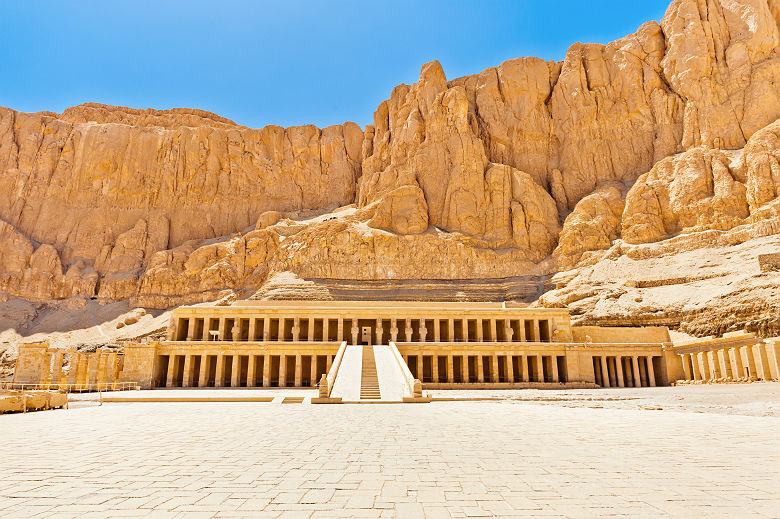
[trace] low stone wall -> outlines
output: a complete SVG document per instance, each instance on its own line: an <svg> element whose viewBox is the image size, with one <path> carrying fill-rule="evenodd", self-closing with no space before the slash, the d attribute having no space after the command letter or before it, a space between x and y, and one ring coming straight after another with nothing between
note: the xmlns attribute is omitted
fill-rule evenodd
<svg viewBox="0 0 780 519"><path fill-rule="evenodd" d="M36 410L46 410L65 407L67 406L67 394L56 391L17 391L10 390L6 391L0 391L0 414L8 412L24 412Z"/></svg>

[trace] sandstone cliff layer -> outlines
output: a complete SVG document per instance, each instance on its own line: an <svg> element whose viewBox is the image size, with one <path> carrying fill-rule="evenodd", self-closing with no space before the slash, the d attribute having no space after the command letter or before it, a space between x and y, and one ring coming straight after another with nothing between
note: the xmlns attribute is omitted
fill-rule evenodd
<svg viewBox="0 0 780 519"><path fill-rule="evenodd" d="M448 80L438 61L424 65L417 83L395 87L364 130L352 122L320 129L313 126L251 129L199 109L143 110L88 104L53 113L26 114L0 107L0 291L32 299L95 298L160 308L217 298L227 290L250 294L275 272L290 271L302 277L346 279L476 279L551 274L613 261L648 244L645 254L675 253L674 244L703 248L713 244L695 237L714 232L730 236L730 245L777 233L780 208L780 6L777 0L673 0L661 22L647 22L634 33L607 45L574 43L561 62L519 57L474 75ZM551 295L540 304L559 304L567 299Z"/></svg>

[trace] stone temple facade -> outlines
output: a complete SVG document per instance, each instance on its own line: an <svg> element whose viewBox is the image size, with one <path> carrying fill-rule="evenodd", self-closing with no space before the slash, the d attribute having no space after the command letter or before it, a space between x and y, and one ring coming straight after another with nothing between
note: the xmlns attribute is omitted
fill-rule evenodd
<svg viewBox="0 0 780 519"><path fill-rule="evenodd" d="M122 352L98 352L90 354L49 350L45 343L23 347L15 375L16 382L88 384L132 382L143 388L210 387L318 387L320 396L326 399L361 400L367 397L396 400L419 396L420 389L556 387L565 388L662 386L682 380L779 378L780 341L763 341L746 332L673 345L666 327L620 327L572 326L567 309L534 308L511 303L363 301L270 301L242 300L227 306L185 305L174 310L165 341L127 344ZM70 357L68 373L62 369L66 357Z"/></svg>

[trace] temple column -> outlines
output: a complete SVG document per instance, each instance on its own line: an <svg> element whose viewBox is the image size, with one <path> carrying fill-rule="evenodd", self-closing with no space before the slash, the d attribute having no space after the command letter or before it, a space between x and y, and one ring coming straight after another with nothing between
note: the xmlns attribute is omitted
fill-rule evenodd
<svg viewBox="0 0 780 519"><path fill-rule="evenodd" d="M285 353L280 355L279 370L278 381L279 387L286 387L286 357Z"/></svg>
<svg viewBox="0 0 780 519"><path fill-rule="evenodd" d="M384 344L384 332L383 323L381 318L377 318L376 323L375 336L376 334L375 344L379 345Z"/></svg>
<svg viewBox="0 0 780 519"><path fill-rule="evenodd" d="M483 319L477 319L476 322L476 330L477 342L484 342L484 340Z"/></svg>
<svg viewBox="0 0 780 519"><path fill-rule="evenodd" d="M393 319L392 317L391 322L390 336L392 342L397 342L398 332L399 331L397 327L397 321L394 317Z"/></svg>
<svg viewBox="0 0 780 519"><path fill-rule="evenodd" d="M253 317L250 317L249 321L248 332L248 341L256 341L257 319Z"/></svg>
<svg viewBox="0 0 780 519"><path fill-rule="evenodd" d="M448 342L455 342L454 321L454 319L448 319Z"/></svg>
<svg viewBox="0 0 780 519"><path fill-rule="evenodd" d="M654 370L652 356L646 356L647 374L647 379L649 387L656 387L655 375Z"/></svg>
<svg viewBox="0 0 780 519"><path fill-rule="evenodd" d="M709 372L706 365L706 360L704 352L697 352L695 355L700 374L701 380L705 381L709 379Z"/></svg>
<svg viewBox="0 0 780 519"><path fill-rule="evenodd" d="M208 368L209 356L205 353L201 358L200 370L198 383L198 387L207 387L208 383Z"/></svg>
<svg viewBox="0 0 780 519"><path fill-rule="evenodd" d="M54 353L52 358L51 379L50 383L59 385L61 381L62 373L63 356L63 352L60 350Z"/></svg>
<svg viewBox="0 0 780 519"><path fill-rule="evenodd" d="M360 333L360 329L358 323L358 319L353 317L352 322L351 332L352 338L352 344L355 345L359 344L358 338Z"/></svg>
<svg viewBox="0 0 780 519"><path fill-rule="evenodd" d="M169 358L168 368L166 380L166 385L165 387L169 388L173 386L176 370L176 363L177 356L172 354Z"/></svg>
<svg viewBox="0 0 780 519"><path fill-rule="evenodd" d="M700 368L698 363L698 359L695 353L690 353L686 355L688 355L690 359L691 363L691 368L692 372L693 380L701 380L701 375Z"/></svg>
<svg viewBox="0 0 780 519"><path fill-rule="evenodd" d="M559 382L559 376L557 362L557 355L554 354L550 356L551 364L552 378L552 382L557 383Z"/></svg>
<svg viewBox="0 0 780 519"><path fill-rule="evenodd" d="M191 385L192 376L191 372L192 368L192 355L187 354L189 355L185 355L183 373L182 387L190 387Z"/></svg>
<svg viewBox="0 0 780 519"><path fill-rule="evenodd" d="M210 331L211 318L207 317L205 318L204 319L204 323L202 332L202 336L201 340L204 341L210 341L211 339L209 331Z"/></svg>
<svg viewBox="0 0 780 519"><path fill-rule="evenodd" d="M484 378L484 372L483 357L480 353L477 357L477 378L478 382L482 383L485 381ZM478 323L480 326L481 329L481 324L478 320Z"/></svg>
<svg viewBox="0 0 780 519"><path fill-rule="evenodd" d="M221 342L222 341L226 340L226 325L227 321L225 317L221 317L219 318L219 322L218 333L219 331L218 338Z"/></svg>
<svg viewBox="0 0 780 519"><path fill-rule="evenodd" d="M434 384L439 382L438 358L438 355L434 355L431 357L432 367L432 376Z"/></svg>
<svg viewBox="0 0 780 519"><path fill-rule="evenodd" d="M236 317L233 321L233 325L230 332L231 332L230 339L233 342L237 342L241 340L241 336L240 319Z"/></svg>
<svg viewBox="0 0 780 519"><path fill-rule="evenodd" d="M453 355L447 355L447 381L450 383L454 383L454 362Z"/></svg>
<svg viewBox="0 0 780 519"><path fill-rule="evenodd" d="M248 357L247 382L247 387L256 387L256 356L251 354Z"/></svg>
<svg viewBox="0 0 780 519"><path fill-rule="evenodd" d="M315 320L312 316L308 320L308 332L307 339L309 342L313 342L315 337L314 338L315 332Z"/></svg>
<svg viewBox="0 0 780 519"><path fill-rule="evenodd" d="M525 321L521 319L518 323L518 327L520 332L519 338L519 342L525 342L527 341L525 333Z"/></svg>
<svg viewBox="0 0 780 519"><path fill-rule="evenodd" d="M411 326L411 319L407 318L405 321L405 330L406 342L411 342L412 338L413 330Z"/></svg>
<svg viewBox="0 0 780 519"><path fill-rule="evenodd" d="M772 375L774 380L780 380L780 340L776 339L766 339L765 343L769 359L770 364L772 368Z"/></svg>
<svg viewBox="0 0 780 519"><path fill-rule="evenodd" d="M270 331L271 327L270 325L271 321L270 317L266 317L265 319L264 317L263 336L263 341L266 342L270 340Z"/></svg>
<svg viewBox="0 0 780 519"><path fill-rule="evenodd" d="M718 360L716 350L711 350L706 353L709 367L710 365L712 379L718 379L722 377L720 368L720 364Z"/></svg>
<svg viewBox="0 0 780 519"><path fill-rule="evenodd" d="M186 338L187 341L194 341L195 339L195 333L196 323L197 319L194 317L190 317L188 320L188 328Z"/></svg>
<svg viewBox="0 0 780 519"><path fill-rule="evenodd" d="M95 352L89 356L88 369L88 385L92 386L97 383L98 373L99 369L100 352Z"/></svg>
<svg viewBox="0 0 780 519"><path fill-rule="evenodd" d="M756 363L757 375L763 380L768 381L773 380L769 368L769 361L763 341L752 346L753 354Z"/></svg>
<svg viewBox="0 0 780 519"><path fill-rule="evenodd" d="M468 320L466 319L462 319L461 322L462 322L462 326L463 342L469 342L468 324Z"/></svg>
<svg viewBox="0 0 780 519"><path fill-rule="evenodd" d="M434 338L434 342L438 343L441 342L441 338L440 334L441 330L440 323L440 319L434 319L434 332L433 336Z"/></svg>
<svg viewBox="0 0 780 519"><path fill-rule="evenodd" d="M339 317L338 320L337 328L337 332L338 342L342 342L345 340L344 335L344 322L343 318Z"/></svg>
<svg viewBox="0 0 780 519"><path fill-rule="evenodd" d="M745 377L745 373L744 364L742 358L741 352L739 347L731 347L730 350L730 357L733 364L733 371L735 379Z"/></svg>
<svg viewBox="0 0 780 519"><path fill-rule="evenodd" d="M505 372L505 380L511 383L515 381L512 363L512 355L506 355L505 358L504 370Z"/></svg>
<svg viewBox="0 0 780 519"><path fill-rule="evenodd" d="M616 356L615 359L616 370L617 386L623 388L621 387L625 387L625 384L623 370L623 361L621 356Z"/></svg>
<svg viewBox="0 0 780 519"><path fill-rule="evenodd" d="M334 356L332 355L327 355L326 358L326 372L329 373L331 369L333 360L334 360Z"/></svg>
<svg viewBox="0 0 780 519"><path fill-rule="evenodd" d="M323 342L329 342L329 318L325 317L327 318L323 318Z"/></svg>
<svg viewBox="0 0 780 519"><path fill-rule="evenodd" d="M491 381L494 383L498 383L500 379L499 375L498 364L498 355L494 352L491 358L491 365L490 369L491 373ZM490 321L495 324L495 320Z"/></svg>
<svg viewBox="0 0 780 519"><path fill-rule="evenodd" d="M611 383L607 359L607 355L600 355L600 362L602 374L602 385L607 388L611 387Z"/></svg>
<svg viewBox="0 0 780 519"><path fill-rule="evenodd" d="M519 359L519 368L521 380L523 382L529 382L529 371L527 361L527 355L522 354Z"/></svg>
<svg viewBox="0 0 780 519"><path fill-rule="evenodd" d="M544 376L543 365L543 356L539 354L535 356L537 361L536 364L536 375L537 381L541 382L545 382Z"/></svg>
<svg viewBox="0 0 780 519"><path fill-rule="evenodd" d="M461 370L462 378L464 383L470 381L468 366L468 356L466 352L463 352L461 359L462 368Z"/></svg>
<svg viewBox="0 0 780 519"><path fill-rule="evenodd" d="M263 368L262 379L262 387L269 387L270 385L271 354L267 353L264 356Z"/></svg>
<svg viewBox="0 0 780 519"><path fill-rule="evenodd" d="M302 387L302 355L299 353L295 355L295 370L294 381L295 387Z"/></svg>
<svg viewBox="0 0 780 519"><path fill-rule="evenodd" d="M718 361L721 369L722 376L729 379L733 379L733 375L731 369L731 365L728 358L728 351L725 349L717 350Z"/></svg>
<svg viewBox="0 0 780 519"><path fill-rule="evenodd" d="M497 334L497 328L496 319L491 318L490 320L489 318L489 325L490 341L492 342L496 342L498 341Z"/></svg>
<svg viewBox="0 0 780 519"><path fill-rule="evenodd" d="M425 319L420 319L419 321L420 325L418 329L419 334L420 338L420 342L426 342L427 332L427 328L425 325Z"/></svg>
<svg viewBox="0 0 780 519"><path fill-rule="evenodd" d="M632 371L634 383L634 387L642 387L642 382L640 374L639 364L638 360L638 356L631 356L632 366Z"/></svg>
<svg viewBox="0 0 780 519"><path fill-rule="evenodd" d="M310 384L315 387L318 387L319 378L317 370L317 357L316 353L311 355L310 372Z"/></svg>
<svg viewBox="0 0 780 519"><path fill-rule="evenodd" d="M296 316L293 319L292 335L292 339L295 343L296 342L300 341L300 318Z"/></svg>
<svg viewBox="0 0 780 519"><path fill-rule="evenodd" d="M79 361L78 356L79 358L79 353L73 352L70 357L70 363L68 375L68 379L67 384L77 384L77 373Z"/></svg>
<svg viewBox="0 0 780 519"><path fill-rule="evenodd" d="M504 328L505 338L506 342L513 342L513 339L514 331L511 327L509 323L509 320L504 320L505 324Z"/></svg>
<svg viewBox="0 0 780 519"><path fill-rule="evenodd" d="M680 354L683 368L684 375L686 380L692 380L691 368L689 364L689 354Z"/></svg>
<svg viewBox="0 0 780 519"><path fill-rule="evenodd" d="M233 355L233 359L231 367L231 387L240 387L240 355Z"/></svg>
<svg viewBox="0 0 780 519"><path fill-rule="evenodd" d="M224 387L224 370L225 354L218 354L216 362L216 366L215 387Z"/></svg>
<svg viewBox="0 0 780 519"><path fill-rule="evenodd" d="M422 354L418 354L416 358L416 366L417 364L416 371L416 377L414 378L420 379L418 380L423 381L424 370L423 361L423 356Z"/></svg>

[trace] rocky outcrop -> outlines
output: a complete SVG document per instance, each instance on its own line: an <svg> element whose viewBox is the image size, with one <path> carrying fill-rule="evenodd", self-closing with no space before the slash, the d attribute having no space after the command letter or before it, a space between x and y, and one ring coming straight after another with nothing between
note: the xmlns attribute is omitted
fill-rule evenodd
<svg viewBox="0 0 780 519"><path fill-rule="evenodd" d="M564 269L571 274L614 263L740 243L774 234L780 226L780 96L780 9L774 0L674 0L660 23L647 22L634 33L607 45L575 43L560 62L518 57L474 75L448 80L439 62L424 64L416 84L395 86L364 131L352 122L320 129L313 126L247 128L212 113L191 109L143 110L86 103L57 113L27 114L0 109L0 291L33 298L97 297L102 302L129 299L135 304L159 308L256 291L273 274L285 271L304 278L358 280L483 279L549 275ZM618 311L602 299L581 311L593 319L606 319ZM579 295L604 285L588 280L576 283ZM567 296L548 296L543 304L570 304ZM682 272L672 278L698 279L698 274Z"/></svg>

